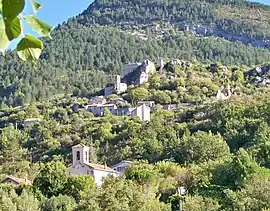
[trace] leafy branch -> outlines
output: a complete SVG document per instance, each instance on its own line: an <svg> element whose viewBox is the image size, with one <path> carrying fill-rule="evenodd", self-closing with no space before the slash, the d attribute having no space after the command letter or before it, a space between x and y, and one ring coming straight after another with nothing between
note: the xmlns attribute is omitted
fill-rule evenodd
<svg viewBox="0 0 270 211"><path fill-rule="evenodd" d="M43 37L47 37L51 38L50 34L52 27L43 21L37 18L36 15L38 11L42 6L41 4L33 0L29 0L32 6L34 15L23 15L22 13L25 7L25 0L0 0L0 51L4 54L9 45L11 41L17 39L21 36L22 38L18 44L16 49L18 55L22 60L26 61L30 61L35 63L39 58L41 54L43 48L43 44L41 40L30 35L24 35L23 30L23 21L33 29L38 34Z"/></svg>

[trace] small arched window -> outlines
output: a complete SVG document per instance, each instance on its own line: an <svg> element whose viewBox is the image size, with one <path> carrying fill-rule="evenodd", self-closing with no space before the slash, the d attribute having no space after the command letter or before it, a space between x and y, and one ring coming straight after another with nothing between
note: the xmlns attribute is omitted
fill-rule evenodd
<svg viewBox="0 0 270 211"><path fill-rule="evenodd" d="M77 160L80 160L80 152L78 150L76 156Z"/></svg>

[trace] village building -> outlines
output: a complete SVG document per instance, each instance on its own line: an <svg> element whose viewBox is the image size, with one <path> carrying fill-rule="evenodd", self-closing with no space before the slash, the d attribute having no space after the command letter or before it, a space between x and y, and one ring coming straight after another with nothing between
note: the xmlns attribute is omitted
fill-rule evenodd
<svg viewBox="0 0 270 211"><path fill-rule="evenodd" d="M29 118L31 119L26 119L23 124L23 125L25 128L28 127L33 124L37 122L38 122L42 121L38 118Z"/></svg>
<svg viewBox="0 0 270 211"><path fill-rule="evenodd" d="M131 63L126 65L125 65L122 70L123 76L127 75L132 72L137 68L143 64L141 63Z"/></svg>
<svg viewBox="0 0 270 211"><path fill-rule="evenodd" d="M94 96L96 97L92 97L89 101L89 105L95 105L102 104L100 105L105 104L106 104L106 100L104 96Z"/></svg>
<svg viewBox="0 0 270 211"><path fill-rule="evenodd" d="M30 179L24 178L19 178L11 176L7 176L4 180L1 181L2 184L11 184L15 185L26 184L32 184L32 181L28 180Z"/></svg>
<svg viewBox="0 0 270 211"><path fill-rule="evenodd" d="M127 88L127 84L126 83L122 83L121 80L121 76L117 75L116 81L115 83L111 83L107 85L108 86L104 89L104 93L105 97L108 96L112 95L113 93L120 94L126 92Z"/></svg>
<svg viewBox="0 0 270 211"><path fill-rule="evenodd" d="M78 145L72 147L72 164L68 169L68 174L73 175L88 175L93 177L95 182L97 185L101 185L103 181L103 179L109 176L118 176L118 172L113 169L108 167L104 165L89 163L89 147L86 146L82 144L78 144Z"/></svg>
<svg viewBox="0 0 270 211"><path fill-rule="evenodd" d="M125 104L123 105L128 104L128 102L122 98L121 97L117 97L119 98L116 98L108 102L110 104L116 104L114 105L121 104Z"/></svg>
<svg viewBox="0 0 270 211"><path fill-rule="evenodd" d="M151 110L150 107L149 107L144 104L142 105L137 107L132 111L131 112L131 117L139 117L141 121L150 121L150 114Z"/></svg>
<svg viewBox="0 0 270 211"><path fill-rule="evenodd" d="M171 104L163 105L163 109L166 110L170 111L174 110L178 110L182 108L192 107L191 106L193 105L190 103L182 103L180 104Z"/></svg>
<svg viewBox="0 0 270 211"><path fill-rule="evenodd" d="M85 111L90 112L94 115L97 116L103 116L104 114L105 109L106 109L112 113L112 114L116 115L117 110L117 106L114 104L97 105L96 104L94 105L89 105L85 106Z"/></svg>
<svg viewBox="0 0 270 211"><path fill-rule="evenodd" d="M149 75L154 73L156 70L155 64L152 62L148 60L146 60L142 63L138 63L124 67L123 72L123 81L128 84L131 85L140 85L145 83L148 82L149 78Z"/></svg>
<svg viewBox="0 0 270 211"><path fill-rule="evenodd" d="M134 109L135 108L123 107L118 107L116 111L116 115L121 116L129 116Z"/></svg>
<svg viewBox="0 0 270 211"><path fill-rule="evenodd" d="M140 106L144 104L145 105L151 108L151 109L154 108L155 104L155 101L139 101L137 104L137 106Z"/></svg>
<svg viewBox="0 0 270 211"><path fill-rule="evenodd" d="M123 174L124 170L133 163L132 161L128 161L124 160L125 161L122 161L119 163L112 166L110 167L113 169L119 173L119 174Z"/></svg>

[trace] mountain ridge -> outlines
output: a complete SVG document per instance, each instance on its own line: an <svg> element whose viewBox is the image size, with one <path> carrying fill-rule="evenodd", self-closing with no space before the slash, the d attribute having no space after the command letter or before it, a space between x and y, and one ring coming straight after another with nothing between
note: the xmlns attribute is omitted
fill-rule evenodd
<svg viewBox="0 0 270 211"><path fill-rule="evenodd" d="M95 0L81 15L82 19L81 24L95 24L97 23L103 25L127 25L125 26L145 24L152 22L170 22L176 28L183 29L183 25L185 24L189 26L204 26L207 34L219 36L229 40L240 41L246 44L250 43L255 46L260 47L270 47L270 32L268 29L270 26L269 20L270 6L239 0L230 1L230 2L222 0L216 1L208 0L202 1L194 0L188 1L179 0L167 2L167 1L152 0L144 1L126 1L124 2L120 0L111 1Z"/></svg>

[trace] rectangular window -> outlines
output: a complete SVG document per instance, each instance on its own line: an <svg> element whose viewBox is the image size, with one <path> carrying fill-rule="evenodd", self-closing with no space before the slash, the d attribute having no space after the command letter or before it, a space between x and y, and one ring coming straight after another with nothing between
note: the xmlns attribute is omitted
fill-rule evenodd
<svg viewBox="0 0 270 211"><path fill-rule="evenodd" d="M87 163L88 159L88 152L86 150L85 155L85 160Z"/></svg>

